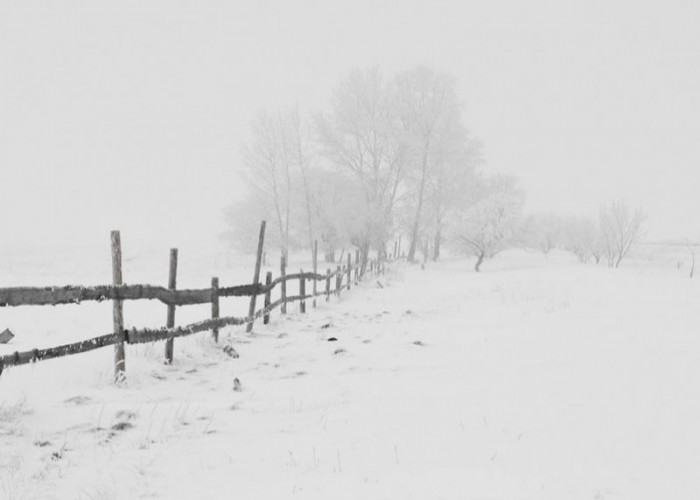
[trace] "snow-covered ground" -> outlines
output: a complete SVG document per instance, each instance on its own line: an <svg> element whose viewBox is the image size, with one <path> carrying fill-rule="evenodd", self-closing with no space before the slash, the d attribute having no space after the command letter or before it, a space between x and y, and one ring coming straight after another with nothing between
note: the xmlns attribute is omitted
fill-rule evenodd
<svg viewBox="0 0 700 500"><path fill-rule="evenodd" d="M174 366L161 364L163 344L127 348L127 386L111 385L111 349L7 370L0 377L0 499L268 498L369 499L687 499L700 497L700 335L700 286L671 258L655 249L640 251L624 268L616 270L579 264L567 254L505 253L475 275L471 261L455 259L421 268L397 265L389 275L372 280L302 316L294 306L284 318L275 313L270 326L257 325L252 337L239 328L226 329L221 342L233 344L241 358L231 359L204 334L176 341ZM60 308L30 308L16 315L17 324L37 326ZM110 330L109 305L93 317L107 315L100 329L77 323L73 337ZM165 321L165 306L152 303L141 313L159 327ZM139 276L127 282L165 282L168 258L163 256L162 277ZM63 306L75 320L92 313L83 306ZM8 322L8 310L0 310L0 329ZM136 326L145 326L133 307L131 316ZM239 379L243 390L234 392L234 377ZM56 339L58 331L41 338Z"/></svg>

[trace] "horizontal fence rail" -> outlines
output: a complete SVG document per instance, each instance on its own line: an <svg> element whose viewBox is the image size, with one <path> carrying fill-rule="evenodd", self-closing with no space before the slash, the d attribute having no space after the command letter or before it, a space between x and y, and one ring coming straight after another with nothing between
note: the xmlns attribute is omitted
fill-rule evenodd
<svg viewBox="0 0 700 500"><path fill-rule="evenodd" d="M198 333L228 326L235 326L247 324L271 312L282 305L282 299L278 299L267 307L259 310L251 317L228 317L206 320L179 327L154 329L147 328L141 329L127 329L121 335L112 333L81 341L52 348L36 349L0 356L0 375L5 367L24 365L43 360L52 359L82 353L123 342L130 344L139 344L167 340L173 338L184 337ZM300 301L324 294L318 291L317 294L290 296L285 299L287 303Z"/></svg>
<svg viewBox="0 0 700 500"><path fill-rule="evenodd" d="M218 297L249 297L253 295L263 295L272 290L279 284L285 281L304 279L309 280L322 281L326 279L327 275L309 273L298 273L276 278L268 285L262 284L254 285L250 284L227 287L199 289L187 289L173 290L161 286L145 285L103 285L90 287L74 286L50 287L18 287L0 288L0 307L35 306L77 304L88 301L101 302L107 300L137 300L141 299L158 300L164 304L177 306L207 304L211 302L215 292ZM336 276L335 271L330 277Z"/></svg>
<svg viewBox="0 0 700 500"><path fill-rule="evenodd" d="M0 376L5 368L87 352L109 346L120 348L125 344L138 344L165 341L172 346L173 339L188 336L205 331L212 331L214 340L218 341L219 329L228 326L247 325L249 330L256 319L264 318L267 325L270 313L280 307L282 314L286 314L286 304L300 301L300 312L305 313L305 300L313 299L313 307L316 307L316 297L325 296L327 302L332 294L338 297L343 289L349 289L354 274L356 284L367 272L377 275L384 272L387 260L361 261L357 251L354 265L349 254L347 266L338 265L335 271L327 270L325 274L310 272L286 273L286 261L282 258L281 275L273 280L269 272L264 284L258 282L264 227L263 221L258 251L254 284L219 287L219 278L212 278L212 288L198 289L177 289L151 285L132 285L124 284L92 286L30 287L18 287L0 288L0 307L35 306L74 304L91 301L157 300L171 307L202 304L212 304L212 318L183 326L157 328L121 329L115 326L115 332L76 342L55 347L28 350L0 356ZM255 310L245 317L219 317L219 299L223 297L251 297L251 304L255 304L252 298L265 294L265 304L263 308ZM299 295L287 295L289 281L299 281ZM270 294L278 286L282 288L281 298L271 302ZM314 244L313 255L313 268L317 270L317 248ZM314 284L312 293L306 294L305 285L307 280ZM121 366L118 380L123 380L123 358L119 358ZM172 361L172 350L170 350L166 362ZM315 287L318 281L326 282L324 286ZM334 281L335 290L331 285Z"/></svg>

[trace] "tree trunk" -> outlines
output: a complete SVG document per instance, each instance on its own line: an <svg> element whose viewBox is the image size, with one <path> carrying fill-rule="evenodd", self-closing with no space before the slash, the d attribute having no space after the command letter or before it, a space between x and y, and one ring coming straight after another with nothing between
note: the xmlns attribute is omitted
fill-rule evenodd
<svg viewBox="0 0 700 500"><path fill-rule="evenodd" d="M422 210L426 176L427 176L427 170L428 152L430 144L429 138L424 149L422 161L420 182L418 196L418 201L414 220L412 230L408 256L407 260L410 262L414 262L419 230L420 220Z"/></svg>
<svg viewBox="0 0 700 500"><path fill-rule="evenodd" d="M620 264L622 259L623 259L623 254L621 253L619 253L614 266L616 268L618 268Z"/></svg>
<svg viewBox="0 0 700 500"><path fill-rule="evenodd" d="M434 241L433 256L433 260L437 262L440 258L441 235L441 231L439 227L437 228L435 235Z"/></svg>
<svg viewBox="0 0 700 500"><path fill-rule="evenodd" d="M692 264L689 277L692 279L694 275L695 261L695 256L694 249L692 245L689 245L690 250L692 259Z"/></svg>
<svg viewBox="0 0 700 500"><path fill-rule="evenodd" d="M367 243L360 248L361 262L361 271L364 273L369 258L370 246L368 241Z"/></svg>
<svg viewBox="0 0 700 500"><path fill-rule="evenodd" d="M484 259L485 255L484 253L480 253L478 256L478 258L474 268L476 272L480 272L480 267Z"/></svg>
<svg viewBox="0 0 700 500"><path fill-rule="evenodd" d="M415 258L415 254L417 246L418 232L418 219L419 215L416 213L416 218L413 225L412 229L410 242L408 254L407 258L408 262L414 262Z"/></svg>
<svg viewBox="0 0 700 500"><path fill-rule="evenodd" d="M307 219L308 231L308 235L310 247L313 251L314 245L314 239L312 221L310 194L305 169L300 163L302 174L303 181L304 185L305 199Z"/></svg>

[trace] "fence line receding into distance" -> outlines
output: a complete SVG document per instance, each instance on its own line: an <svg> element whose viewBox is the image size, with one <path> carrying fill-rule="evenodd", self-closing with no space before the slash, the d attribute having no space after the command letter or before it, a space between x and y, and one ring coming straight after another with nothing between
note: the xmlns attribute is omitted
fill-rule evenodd
<svg viewBox="0 0 700 500"><path fill-rule="evenodd" d="M111 345L115 346L114 367L116 381L125 378L126 368L124 345L166 341L165 362L173 362L173 339L211 330L214 341L218 341L219 328L233 325L247 325L247 331L251 331L255 320L263 317L266 325L271 312L280 306L282 315L287 313L286 303L300 302L300 312L305 312L306 299L313 299L312 305L316 308L316 296L325 296L328 302L332 293L338 297L345 286L349 290L354 270L356 283L368 273L380 274L385 271L386 261L382 259L361 263L357 251L354 266L349 253L347 266L338 266L334 272L329 268L323 275L317 272L317 246L313 250L313 271L287 274L286 261L282 256L279 277L272 279L271 273L267 273L264 285L259 281L265 229L265 220L261 225L253 283L226 287L219 286L219 278L211 278L211 289L176 289L177 249L171 249L168 287L149 285L122 285L121 254L121 243L119 231L111 233L113 284L100 286L26 287L0 288L0 307L76 304L88 301L113 300L113 332L81 341L54 347L37 349L0 356L0 376L5 368L86 352ZM168 306L166 326L162 328L124 329L123 300L158 300ZM211 304L211 318L184 326L174 327L176 306ZM219 299L225 297L250 297L249 315L245 317L219 317ZM288 295L287 281L299 280L299 295ZM281 289L281 299L271 302L271 293L279 285ZM264 295L264 306L256 310L256 297ZM313 281L312 292L307 295L305 285L307 280ZM316 287L317 281L323 281L326 286ZM330 286L335 280L335 290Z"/></svg>

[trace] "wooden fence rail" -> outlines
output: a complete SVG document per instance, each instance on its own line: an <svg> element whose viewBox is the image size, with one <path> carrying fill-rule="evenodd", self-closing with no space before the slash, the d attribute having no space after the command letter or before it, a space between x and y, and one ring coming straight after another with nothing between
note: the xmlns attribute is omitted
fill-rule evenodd
<svg viewBox="0 0 700 500"><path fill-rule="evenodd" d="M121 335L112 333L81 341L56 347L17 352L0 357L0 374L2 374L3 368L22 365L43 360L56 358L90 351L122 342L129 344L139 344L167 340L187 336L204 331L219 329L224 327L248 324L271 312L282 305L283 300L279 299L263 309L257 311L252 317L225 317L201 321L189 325L169 328L151 329L126 329ZM313 298L313 295L299 295L286 297L288 303Z"/></svg>
<svg viewBox="0 0 700 500"><path fill-rule="evenodd" d="M218 297L249 297L253 295L264 295L284 281L299 280L302 276L301 272L274 279L269 285L265 284L254 285L250 284L217 288L172 290L164 287L149 285L102 285L90 287L74 286L50 287L18 287L0 288L0 307L60 305L71 304L78 304L89 301L101 302L107 300L158 300L167 305L179 306L205 304L210 304L215 292ZM308 280L324 281L327 275L306 272L302 275ZM336 276L335 272L330 276Z"/></svg>
<svg viewBox="0 0 700 500"><path fill-rule="evenodd" d="M0 288L0 307L76 304L83 302L113 300L117 305L126 300L158 300L168 306L168 319L166 327L155 329L124 329L116 327L113 333L55 347L37 349L0 356L0 376L5 368L86 352L112 345L119 347L125 344L137 344L161 341L167 341L166 362L172 361L172 342L176 338L211 330L217 342L219 329L226 326L247 325L250 330L254 321L262 317L267 321L271 312L279 307L286 313L286 303L300 302L302 312L305 312L305 301L324 295L328 301L332 291L337 297L345 286L349 289L353 270L357 279L362 278L366 270L377 275L382 268L379 260L368 265L357 257L353 266L348 253L348 267L337 266L334 272L329 269L323 274L316 272L302 272L286 275L285 262L283 257L280 277L272 280L269 272L264 284L258 283L219 288L219 278L211 278L211 288L175 290L175 270L177 263L177 249L171 249L171 272L168 288L150 285L127 285L117 284L109 286L18 287ZM265 294L264 308L254 310L254 301L247 317L219 317L219 298L224 297L254 297ZM213 318L183 326L174 327L175 306L211 304ZM125 375L123 354L118 360L115 356L115 376L118 381ZM287 282L299 280L299 295L287 295ZM256 265L256 276L259 277L259 263L264 232L263 221ZM280 284L283 292L278 300L271 302L271 292ZM306 295L305 280L311 280L314 284L312 293ZM120 243L118 232L113 232L111 241ZM317 281L325 281L325 287L316 287ZM335 290L331 290L331 278L335 278ZM121 272L114 283L121 283ZM317 254L314 247L314 261ZM121 261L120 249L117 255ZM342 282L347 275L347 283Z"/></svg>

